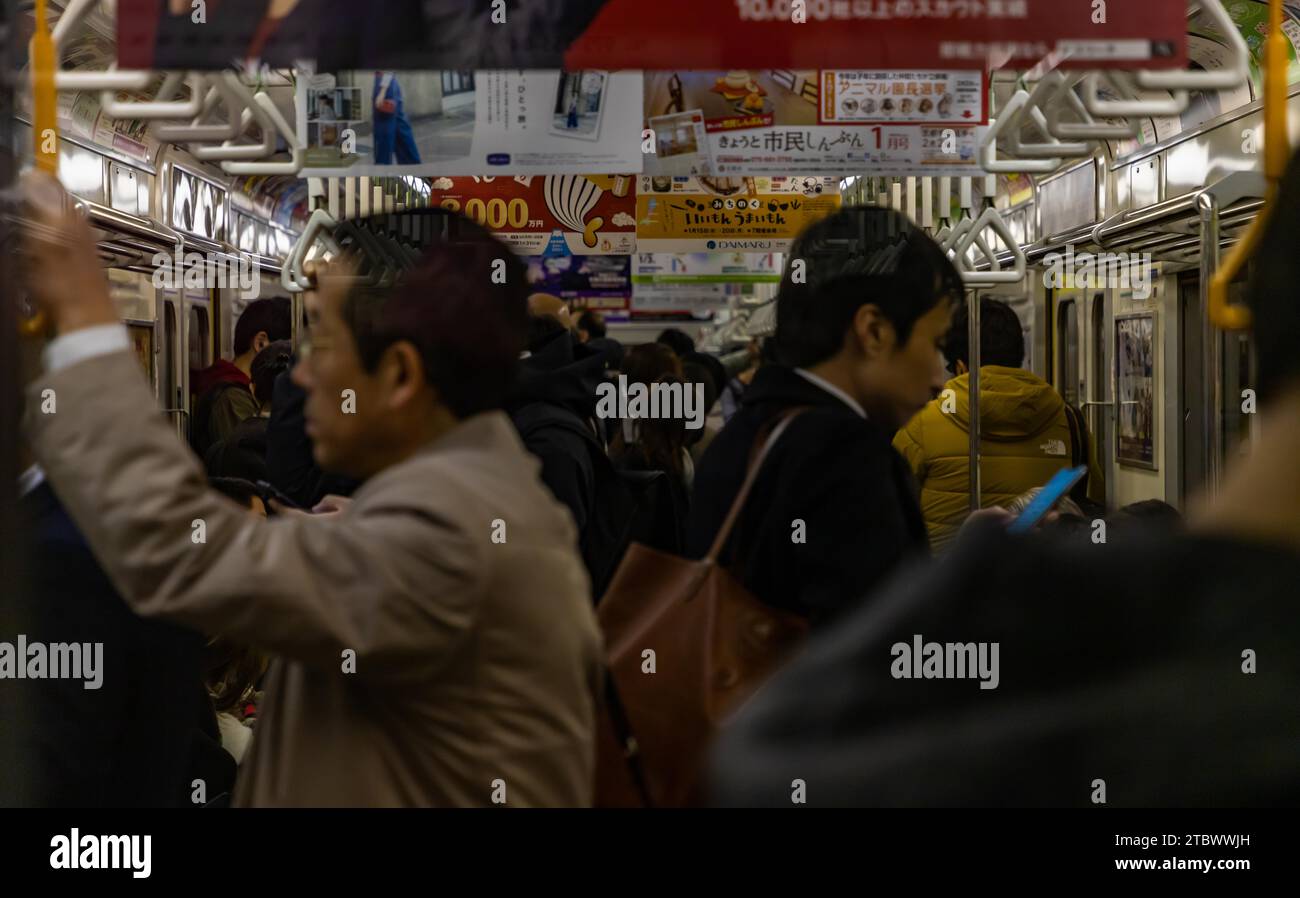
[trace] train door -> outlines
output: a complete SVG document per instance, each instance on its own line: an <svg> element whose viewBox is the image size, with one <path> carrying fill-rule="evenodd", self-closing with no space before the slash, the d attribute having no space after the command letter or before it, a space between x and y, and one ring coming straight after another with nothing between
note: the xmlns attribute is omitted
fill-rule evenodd
<svg viewBox="0 0 1300 898"><path fill-rule="evenodd" d="M1180 336L1179 347L1181 375L1178 388L1179 404L1182 414L1180 437L1180 458L1179 505L1185 507L1186 500L1204 490L1208 477L1209 425L1217 426L1217 421L1209 420L1211 401L1209 393L1205 361L1204 316L1199 279L1194 274L1179 279Z"/></svg>
<svg viewBox="0 0 1300 898"><path fill-rule="evenodd" d="M1062 292L1052 295L1055 302L1052 377L1053 384L1066 402L1076 407L1080 406L1083 388L1080 361L1080 339L1079 294Z"/></svg>
<svg viewBox="0 0 1300 898"><path fill-rule="evenodd" d="M184 363L186 378L184 391L188 409L192 407L192 379L199 372L214 363L216 357L213 339L213 304L212 291L205 289L190 289L183 292L185 316L184 344L186 348Z"/></svg>
<svg viewBox="0 0 1300 898"><path fill-rule="evenodd" d="M1107 291L1097 291L1087 298L1086 352L1085 397L1080 404L1100 468L1106 479L1106 501L1112 500L1112 479L1109 475L1113 461L1113 426L1114 404L1112 378L1112 345L1110 339L1110 310Z"/></svg>
<svg viewBox="0 0 1300 898"><path fill-rule="evenodd" d="M179 437L188 441L189 431L189 406L186 394L187 373L184 353L179 350L182 344L183 318L180 313L179 294L168 292L159 297L159 313L156 324L156 336L159 379L158 389L163 410L171 418Z"/></svg>
<svg viewBox="0 0 1300 898"><path fill-rule="evenodd" d="M1248 333L1208 330L1218 357L1217 366L1207 366L1205 313L1200 282L1194 275L1179 282L1180 335L1179 348L1182 372L1179 387L1179 401L1183 414L1180 458L1183 462L1180 486L1182 499L1204 492L1211 477L1211 455L1216 453L1218 470L1250 451L1259 422L1253 411L1257 398L1253 392L1255 381L1253 344ZM1240 303L1250 275L1245 270L1229 287L1230 302ZM1209 390L1216 378L1216 367L1218 396Z"/></svg>
<svg viewBox="0 0 1300 898"><path fill-rule="evenodd" d="M1223 450L1223 464L1227 467L1237 459L1249 454L1258 432L1258 416L1254 410L1257 406L1254 346L1249 332L1227 332L1222 335L1222 404L1223 437L1220 444ZM1247 279L1241 276L1230 285L1230 302L1243 303Z"/></svg>

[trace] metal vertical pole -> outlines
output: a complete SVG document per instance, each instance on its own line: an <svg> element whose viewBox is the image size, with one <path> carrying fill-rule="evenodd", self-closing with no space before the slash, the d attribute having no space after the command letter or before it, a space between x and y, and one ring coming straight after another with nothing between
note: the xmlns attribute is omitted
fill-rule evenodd
<svg viewBox="0 0 1300 898"><path fill-rule="evenodd" d="M1205 490L1212 495L1218 489L1222 465L1221 421L1222 417L1222 335L1213 325L1209 312L1209 292L1210 284L1219 266L1219 247L1220 225L1217 198L1204 190L1196 196L1201 228L1200 281L1203 364L1203 407L1205 411L1202 427L1203 438L1206 449L1205 466Z"/></svg>
<svg viewBox="0 0 1300 898"><path fill-rule="evenodd" d="M982 493L980 463L980 375L981 355L980 336L981 332L979 291L973 290L969 292L968 343L969 367L968 382L970 426L969 431L969 473L970 511L978 511L982 506Z"/></svg>
<svg viewBox="0 0 1300 898"><path fill-rule="evenodd" d="M29 589L24 536L17 526L17 482L19 474L19 409L22 388L18 348L18 298L13 286L19 282L12 252L0 253L0 284L4 284L0 306L0 583L0 632L11 635L28 631L23 598ZM31 694L18 683L0 682L0 755L0 808L31 804L30 760L21 755L19 737L30 724L29 703L23 700ZM20 83L16 60L24 57L17 0L0 0L0 185L7 193L14 185L18 167L16 156L14 92ZM0 242L11 247L14 226L10 215L0 215Z"/></svg>

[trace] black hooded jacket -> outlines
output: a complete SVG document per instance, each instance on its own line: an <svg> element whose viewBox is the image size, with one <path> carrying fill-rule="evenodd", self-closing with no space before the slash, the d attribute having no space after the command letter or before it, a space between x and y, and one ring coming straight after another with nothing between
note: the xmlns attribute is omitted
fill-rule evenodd
<svg viewBox="0 0 1300 898"><path fill-rule="evenodd" d="M592 450L604 452L595 423L596 388L604 379L607 353L578 344L567 331L556 333L537 347L522 361L519 385L506 407L527 449L542 462L541 478L557 499L570 509L581 537L594 509L596 478ZM583 437L583 429L590 433L590 439Z"/></svg>

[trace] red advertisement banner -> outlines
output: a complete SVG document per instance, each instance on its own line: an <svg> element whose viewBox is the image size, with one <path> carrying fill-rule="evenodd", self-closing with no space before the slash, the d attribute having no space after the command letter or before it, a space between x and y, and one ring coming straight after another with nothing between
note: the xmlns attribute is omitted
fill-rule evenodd
<svg viewBox="0 0 1300 898"><path fill-rule="evenodd" d="M554 175L542 176L432 178L431 203L466 215L497 234L521 255L542 255L555 240L563 240L568 252L575 255L602 255L625 254L635 251L636 225L635 176L605 175Z"/></svg>
<svg viewBox="0 0 1300 898"><path fill-rule="evenodd" d="M425 69L564 68L568 69L895 68L957 69L1031 66L1053 53L1063 67L1171 68L1187 65L1186 0L1115 0L1101 5L1089 0L654 0L514 0L507 4L470 3L465 0L390 0L369 4L348 0L302 0L281 4L211 0L200 21L190 3L176 5L158 0L118 0L118 63L125 68L226 68L232 61L255 59L276 67L314 59L318 72L348 68Z"/></svg>

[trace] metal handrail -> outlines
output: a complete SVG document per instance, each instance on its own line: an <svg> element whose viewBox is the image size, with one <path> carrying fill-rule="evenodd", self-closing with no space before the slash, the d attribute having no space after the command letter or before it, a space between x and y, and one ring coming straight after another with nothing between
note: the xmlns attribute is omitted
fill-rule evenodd
<svg viewBox="0 0 1300 898"><path fill-rule="evenodd" d="M1023 280L1028 269L1025 255L995 208L990 204L954 245L955 257L953 261L967 286L979 286L1015 283ZM992 228L1010 249L1012 270L975 271L968 267L965 256L977 238L981 238L984 230ZM991 253L988 257L991 266L995 258Z"/></svg>
<svg viewBox="0 0 1300 898"><path fill-rule="evenodd" d="M229 78L238 76L233 73L223 73L214 78L204 97L200 111L189 125L160 126L155 133L160 140L170 142L201 142L231 140L241 133L241 119L243 108L240 104L238 96L229 85ZM227 121L220 124L202 124L203 119L211 113L220 99L227 113Z"/></svg>
<svg viewBox="0 0 1300 898"><path fill-rule="evenodd" d="M90 201L81 199L74 201L74 207L86 214L92 226L150 241L154 241L161 245L171 244L173 249L180 247L182 238L179 232L163 224L141 216L137 216Z"/></svg>
<svg viewBox="0 0 1300 898"><path fill-rule="evenodd" d="M1191 90L1198 91L1232 89L1247 82L1249 75L1248 64L1250 50L1221 0L1202 0L1200 7L1219 27L1220 32L1226 39L1233 58L1231 63L1217 70L1137 71L1135 76L1138 86L1148 89Z"/></svg>
<svg viewBox="0 0 1300 898"><path fill-rule="evenodd" d="M196 158L205 161L219 161L263 158L275 152L276 136L273 124L262 110L251 90L240 81L237 73L227 72L224 78L229 98L233 98L240 111L237 116L238 122L237 135L216 146L191 146L191 151ZM255 118L261 127L261 143L236 145L233 141L242 135Z"/></svg>
<svg viewBox="0 0 1300 898"><path fill-rule="evenodd" d="M1102 117L1160 117L1181 115L1189 106L1190 96L1188 90L1173 90L1171 98L1158 100L1136 98L1108 101L1101 98L1099 90L1099 82L1104 73L1092 72L1083 81L1083 104L1091 115ZM1116 72L1107 72L1103 75L1122 94L1128 92L1120 83Z"/></svg>
<svg viewBox="0 0 1300 898"><path fill-rule="evenodd" d="M997 161L997 138L1009 123L1018 119L1018 114L1028 101L1028 92L1019 89L1013 96L1004 109L1000 110L997 118L990 118L988 129L982 137L979 149L982 170L989 174L1008 173L1051 173L1061 166L1061 157L1030 161L1022 160L1010 160L1003 162Z"/></svg>
<svg viewBox="0 0 1300 898"><path fill-rule="evenodd" d="M259 91L254 97L255 107L255 116L261 110L260 118L264 123L262 128L271 130L284 138L289 149L290 157L288 161L274 162L270 161L222 162L221 167L228 174L285 175L296 175L300 172L303 161L303 149L297 133L288 123L268 95Z"/></svg>
<svg viewBox="0 0 1300 898"><path fill-rule="evenodd" d="M1052 102L1047 103L1046 119L1048 134L1063 139L1123 139L1137 136L1140 129L1136 120L1127 120L1122 125L1095 121L1074 90L1084 77L1084 73L1074 73L1068 76L1057 72L1049 72L1044 81L1056 74L1059 81L1056 91L1050 99L1062 98L1066 103ZM1074 112L1081 122L1061 122L1060 117L1067 107Z"/></svg>
<svg viewBox="0 0 1300 898"><path fill-rule="evenodd" d="M201 74L170 72L166 75L153 101L118 101L114 90L102 90L100 96L101 108L105 115L117 119L135 119L144 120L182 117L190 118L199 114L203 106L205 78ZM190 94L188 99L179 101L166 99L175 93L183 79L189 84Z"/></svg>

